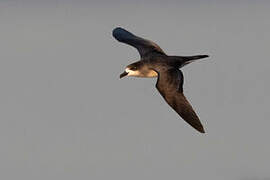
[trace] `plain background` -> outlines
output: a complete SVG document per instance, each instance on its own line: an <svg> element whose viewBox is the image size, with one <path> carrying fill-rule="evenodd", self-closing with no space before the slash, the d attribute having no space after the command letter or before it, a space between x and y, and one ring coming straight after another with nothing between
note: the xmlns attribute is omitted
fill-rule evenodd
<svg viewBox="0 0 270 180"><path fill-rule="evenodd" d="M191 180L195 179L216 180L265 180L270 178L269 108L270 28L270 1L235 0L221 1L208 0L202 1L153 1L126 1L122 0L108 1L59 0L55 1L27 0L23 1L9 0L1 0L0 7L0 179L7 180L69 180L80 179L103 180L107 179L118 180L149 180L180 179ZM118 26L123 27L138 35L154 41L159 44L168 55L185 55L208 54L210 58L191 64L183 68L185 78L184 92L198 114L206 130L206 134L199 134L182 120L165 102L155 88L156 79L126 78L119 80L119 74L123 72L125 66L139 59L139 54L134 48L118 42L111 35L112 29Z"/></svg>

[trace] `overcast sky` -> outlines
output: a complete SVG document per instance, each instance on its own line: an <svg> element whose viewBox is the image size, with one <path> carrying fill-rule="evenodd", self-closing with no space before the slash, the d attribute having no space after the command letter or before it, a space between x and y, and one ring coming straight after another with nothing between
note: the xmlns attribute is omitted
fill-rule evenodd
<svg viewBox="0 0 270 180"><path fill-rule="evenodd" d="M210 180L270 180L270 154L269 132L270 122L269 116L270 96L269 72L270 66L270 20L270 1L239 1L194 0L188 1L126 1L122 0L112 1L60 0L56 1L27 0L23 1L11 0L0 0L0 167L0 179L7 180L19 179L24 180L107 180L159 180L170 179L193 180L197 179ZM110 33L118 25L138 35L154 41L169 55L186 55L209 54L210 58L190 64L182 69L185 77L184 92L196 111L205 127L206 134L199 134L186 123L168 106L155 88L156 79L126 78L119 80L119 74L123 72L125 66L139 59L139 55L136 49L116 41Z"/></svg>

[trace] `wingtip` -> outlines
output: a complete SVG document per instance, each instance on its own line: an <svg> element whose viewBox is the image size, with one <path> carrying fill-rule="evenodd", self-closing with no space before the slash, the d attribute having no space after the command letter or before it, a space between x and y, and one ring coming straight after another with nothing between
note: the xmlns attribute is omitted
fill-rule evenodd
<svg viewBox="0 0 270 180"><path fill-rule="evenodd" d="M201 128L197 128L197 129L200 133L205 134L206 133L203 127L199 127Z"/></svg>
<svg viewBox="0 0 270 180"><path fill-rule="evenodd" d="M201 132L200 130L200 133L205 134L206 132L205 133L204 128Z"/></svg>
<svg viewBox="0 0 270 180"><path fill-rule="evenodd" d="M115 27L112 32L115 33L120 30L125 30L121 27Z"/></svg>
<svg viewBox="0 0 270 180"><path fill-rule="evenodd" d="M112 33L113 37L116 37L119 31L119 30L123 29L121 27L117 27L113 29Z"/></svg>
<svg viewBox="0 0 270 180"><path fill-rule="evenodd" d="M115 28L114 28L112 32L113 36L117 36L115 35L119 34L128 32L129 33L127 30L121 27L117 27Z"/></svg>

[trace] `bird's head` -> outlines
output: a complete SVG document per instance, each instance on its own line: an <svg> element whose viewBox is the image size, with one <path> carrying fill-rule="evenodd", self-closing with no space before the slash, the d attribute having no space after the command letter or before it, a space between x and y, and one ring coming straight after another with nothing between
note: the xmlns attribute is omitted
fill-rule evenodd
<svg viewBox="0 0 270 180"><path fill-rule="evenodd" d="M127 76L137 76L135 77L141 76L141 72L140 71L142 67L142 63L140 62L136 62L131 64L127 66L126 66L125 70L120 76L120 78Z"/></svg>

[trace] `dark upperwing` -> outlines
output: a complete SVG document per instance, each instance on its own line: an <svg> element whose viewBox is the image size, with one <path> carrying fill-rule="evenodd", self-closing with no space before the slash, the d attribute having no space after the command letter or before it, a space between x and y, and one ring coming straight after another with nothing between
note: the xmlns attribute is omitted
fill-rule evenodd
<svg viewBox="0 0 270 180"><path fill-rule="evenodd" d="M163 54L165 54L161 48L155 43L149 40L144 39L135 35L120 27L118 27L114 29L112 35L113 33L114 38L123 43L129 44L130 45L134 47L138 50L140 55L142 59L148 54L152 52L157 52Z"/></svg>

